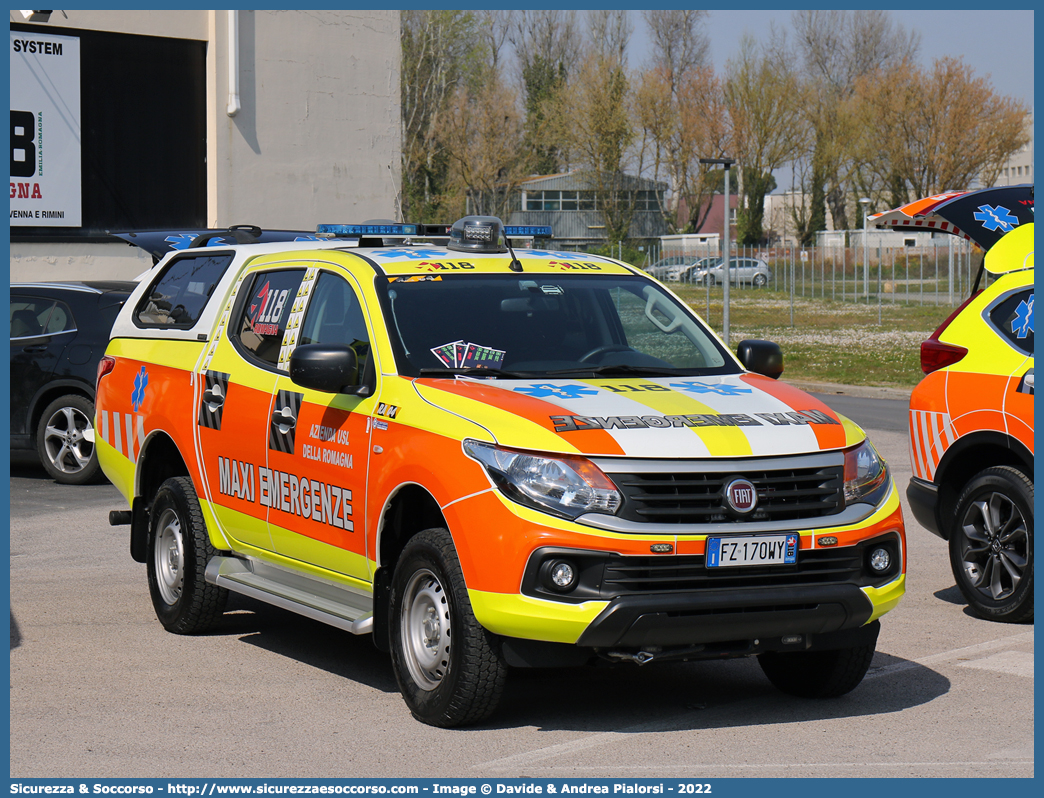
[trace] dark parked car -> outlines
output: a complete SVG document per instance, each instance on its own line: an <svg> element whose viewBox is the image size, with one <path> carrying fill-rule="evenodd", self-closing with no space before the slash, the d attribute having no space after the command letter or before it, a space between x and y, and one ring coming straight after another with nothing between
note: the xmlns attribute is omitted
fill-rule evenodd
<svg viewBox="0 0 1044 798"><path fill-rule="evenodd" d="M60 483L81 484L102 479L94 445L94 401L98 362L104 353L115 317L136 284L128 281L87 281L83 282L11 284L10 293L11 383L11 450L36 450L46 471Z"/></svg>

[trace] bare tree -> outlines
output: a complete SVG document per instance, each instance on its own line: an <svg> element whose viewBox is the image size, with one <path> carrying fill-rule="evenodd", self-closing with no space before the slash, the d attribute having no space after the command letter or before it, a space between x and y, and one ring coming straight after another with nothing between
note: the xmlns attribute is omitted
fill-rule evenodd
<svg viewBox="0 0 1044 798"><path fill-rule="evenodd" d="M784 52L767 49L760 51L750 37L744 37L739 55L728 64L725 91L725 100L731 124L733 145L739 171L738 192L740 204L737 214L737 242L742 243L759 243L763 238L764 196L776 185L772 172L797 157L806 137L806 120L801 110L799 84L796 71Z"/></svg>
<svg viewBox="0 0 1044 798"><path fill-rule="evenodd" d="M463 87L459 88L449 104L440 133L440 141L449 159L450 186L454 189L458 205L455 209L456 215L467 213L508 217L512 195L529 172L527 154L523 145L524 123L515 92L504 84L497 74L491 71L480 88L473 92Z"/></svg>
<svg viewBox="0 0 1044 798"><path fill-rule="evenodd" d="M643 10L642 16L648 26L651 39L651 67L661 73L667 80L673 94L679 81L691 71L703 69L708 64L710 45L709 38L701 28L710 12L702 10Z"/></svg>
<svg viewBox="0 0 1044 798"><path fill-rule="evenodd" d="M435 221L441 216L439 207L447 176L447 163L438 141L440 117L452 92L467 79L476 62L471 56L481 44L476 31L475 15L471 12L410 10L401 12L402 69L401 78L401 95L403 162L403 190L402 211L404 218L419 221Z"/></svg>
<svg viewBox="0 0 1044 798"><path fill-rule="evenodd" d="M722 157L729 149L729 132L722 88L708 65L700 69L688 68L673 83L664 69L654 68L641 73L636 91L636 113L644 138L650 142L652 176L657 179L665 173L673 190L668 206L661 210L671 232L700 231L710 210L710 200L720 181L720 170L714 171L699 162L700 157Z"/></svg>
<svg viewBox="0 0 1044 798"><path fill-rule="evenodd" d="M626 51L633 29L625 10L593 10L588 12L591 46L604 61L626 68Z"/></svg>
<svg viewBox="0 0 1044 798"><path fill-rule="evenodd" d="M702 27L709 12L693 10L654 10L641 12L649 28L652 44L649 65L637 78L636 105L644 142L648 141L653 177L667 176L671 187L670 201L661 210L670 231L699 230L710 208L709 200L717 181L708 168L699 164L699 157L717 157L724 154L727 136L721 89L708 63L709 40Z"/></svg>
<svg viewBox="0 0 1044 798"><path fill-rule="evenodd" d="M632 111L628 79L624 66L613 57L605 57L592 50L579 67L575 79L570 81L560 96L560 112L553 116L556 126L553 134L566 143L572 163L587 175L606 224L606 231L610 244L615 244L628 236L635 209L637 182L638 178L627 174L634 154L635 131L631 121ZM640 173L640 164L635 164L635 174Z"/></svg>
<svg viewBox="0 0 1044 798"><path fill-rule="evenodd" d="M525 94L526 127L525 146L531 154L532 168L539 173L549 174L559 171L565 165L561 144L550 131L549 118L570 75L575 71L581 49L575 43L581 39L576 11L538 10L512 12L508 38L515 50L519 71L519 79Z"/></svg>
<svg viewBox="0 0 1044 798"><path fill-rule="evenodd" d="M968 189L976 178L990 184L1006 160L1030 140L1026 125L1028 110L1021 102L995 92L987 79L974 77L971 67L959 59L948 57L936 60L928 72L907 61L886 72L863 78L857 88L862 110L861 160L874 175L887 202L899 204L909 199L950 190Z"/></svg>
<svg viewBox="0 0 1044 798"><path fill-rule="evenodd" d="M501 76L501 58L510 34L511 17L509 11L501 10L485 10L478 13L478 30L487 50L489 61L489 67L496 75Z"/></svg>
<svg viewBox="0 0 1044 798"><path fill-rule="evenodd" d="M855 122L852 100L855 85L859 77L915 57L919 46L919 35L894 23L886 11L876 10L852 11L810 10L794 12L792 19L798 50L802 59L806 118L811 128L806 190L812 197L809 223L810 231L825 229L825 207L829 204L835 227L842 229L849 227L847 214L853 178L863 194L869 190L854 172L855 164L851 145L857 136L852 127Z"/></svg>

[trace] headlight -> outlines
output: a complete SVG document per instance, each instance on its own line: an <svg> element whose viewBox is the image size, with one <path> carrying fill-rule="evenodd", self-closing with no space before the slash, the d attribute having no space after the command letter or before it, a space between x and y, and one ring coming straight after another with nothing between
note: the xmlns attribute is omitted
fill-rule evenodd
<svg viewBox="0 0 1044 798"><path fill-rule="evenodd" d="M615 486L599 468L585 458L568 456L546 457L508 449L467 439L463 445L465 453L482 464L496 485L512 500L571 519L588 512L613 513L620 507L621 497Z"/></svg>
<svg viewBox="0 0 1044 798"><path fill-rule="evenodd" d="M863 502L876 505L883 499L888 489L889 479L887 465L867 438L859 445L845 452L844 477L844 492L846 504Z"/></svg>

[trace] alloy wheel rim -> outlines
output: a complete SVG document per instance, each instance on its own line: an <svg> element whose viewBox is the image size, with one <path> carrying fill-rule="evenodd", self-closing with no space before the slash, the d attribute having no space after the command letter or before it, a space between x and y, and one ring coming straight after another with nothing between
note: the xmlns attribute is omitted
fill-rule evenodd
<svg viewBox="0 0 1044 798"><path fill-rule="evenodd" d="M94 430L91 419L78 409L68 406L59 409L49 418L44 430L44 448L46 456L55 469L65 474L73 475L80 472L89 465L94 449Z"/></svg>
<svg viewBox="0 0 1044 798"><path fill-rule="evenodd" d="M986 598L996 601L1007 599L1016 591L1027 568L1029 556L1029 529L1023 513L1011 498L1004 493L994 492L972 503L962 520L962 567L969 584Z"/></svg>

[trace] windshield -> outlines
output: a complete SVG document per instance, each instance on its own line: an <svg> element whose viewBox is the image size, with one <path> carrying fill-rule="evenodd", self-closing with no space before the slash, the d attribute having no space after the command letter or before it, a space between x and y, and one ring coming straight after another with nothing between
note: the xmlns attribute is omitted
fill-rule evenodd
<svg viewBox="0 0 1044 798"><path fill-rule="evenodd" d="M690 311L650 280L636 275L442 275L427 278L395 277L388 278L385 309L401 372L410 376L460 373L485 368L490 376L545 376L581 374L701 375L739 373L739 366Z"/></svg>

